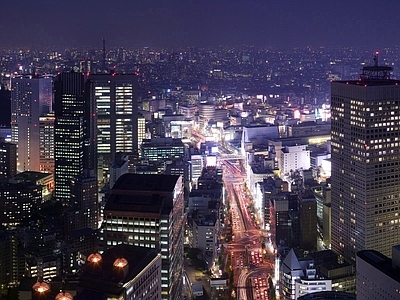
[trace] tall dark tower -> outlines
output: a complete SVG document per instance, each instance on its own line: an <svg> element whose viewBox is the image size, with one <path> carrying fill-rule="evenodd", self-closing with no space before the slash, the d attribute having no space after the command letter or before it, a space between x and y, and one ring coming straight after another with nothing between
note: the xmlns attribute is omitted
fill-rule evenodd
<svg viewBox="0 0 400 300"><path fill-rule="evenodd" d="M376 54L373 66L364 67L359 80L343 81L332 82L331 89L332 119L331 129L332 143L332 198L331 202L332 216L332 250L350 262L355 262L357 252L366 249L377 250L390 258L392 246L400 243L400 225L399 210L400 188L399 182L400 174L400 81L390 79L391 67L378 65L378 58Z"/></svg>
<svg viewBox="0 0 400 300"><path fill-rule="evenodd" d="M103 72L107 72L106 65L106 40L104 37L102 40L103 45L102 52L103 57L102 64L102 70Z"/></svg>
<svg viewBox="0 0 400 300"><path fill-rule="evenodd" d="M55 195L57 200L69 203L71 195L71 181L74 177L82 175L84 169L93 169L95 157L94 148L91 143L95 140L90 129L93 128L93 118L95 114L93 110L94 106L90 104L89 98L85 94L85 88L86 78L82 73L68 72L63 72L58 75L54 85L55 91L55 101L54 105L55 111L54 139L55 147L54 151L55 163Z"/></svg>

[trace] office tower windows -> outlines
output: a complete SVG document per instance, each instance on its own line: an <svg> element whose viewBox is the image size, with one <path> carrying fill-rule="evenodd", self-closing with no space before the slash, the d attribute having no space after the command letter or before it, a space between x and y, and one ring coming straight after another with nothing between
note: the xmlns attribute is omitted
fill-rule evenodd
<svg viewBox="0 0 400 300"><path fill-rule="evenodd" d="M399 213L400 187L399 183L400 173L400 154L399 150L400 136L400 81L390 79L391 68L378 66L376 58L376 66L364 67L360 80L332 82L331 91L332 115L332 126L331 130L332 140L332 249L347 260L354 262L358 251L366 249L376 250L390 257L392 245L400 243L400 222Z"/></svg>
<svg viewBox="0 0 400 300"><path fill-rule="evenodd" d="M68 202L70 198L70 183L71 179L82 174L84 166L84 146L85 136L84 132L85 100L84 90L85 86L85 78L83 74L71 72L63 72L58 75L54 85L55 91L55 115L56 119L54 127L55 157L55 196L58 201Z"/></svg>
<svg viewBox="0 0 400 300"><path fill-rule="evenodd" d="M135 75L129 74L90 74L89 81L91 97L96 106L97 112L98 154L107 156L111 160L117 152L122 152L127 153L136 152L138 148L138 119L137 96L137 79Z"/></svg>
<svg viewBox="0 0 400 300"><path fill-rule="evenodd" d="M4 142L1 138L0 141L0 178L3 179L7 179L11 178L17 174L17 167L16 169L17 163L16 146L15 144Z"/></svg>
<svg viewBox="0 0 400 300"><path fill-rule="evenodd" d="M54 173L54 125L55 119L54 114L49 114L39 118L40 146L39 150L40 166L40 172Z"/></svg>

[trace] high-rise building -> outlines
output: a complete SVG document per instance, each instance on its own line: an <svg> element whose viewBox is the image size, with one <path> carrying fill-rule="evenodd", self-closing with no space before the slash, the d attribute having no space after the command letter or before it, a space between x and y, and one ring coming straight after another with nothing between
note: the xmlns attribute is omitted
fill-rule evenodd
<svg viewBox="0 0 400 300"><path fill-rule="evenodd" d="M54 174L54 127L55 119L54 114L47 114L49 115L39 117L40 142L39 155L40 166L39 171L44 172L50 173Z"/></svg>
<svg viewBox="0 0 400 300"><path fill-rule="evenodd" d="M71 185L71 181L74 177L82 175L84 169L95 169L95 143L96 139L93 131L94 123L94 107L85 93L85 87L86 77L82 73L70 72L63 72L58 75L54 85L55 93L55 111L54 140L55 146L54 150L55 164L55 196L57 200L69 202L70 198Z"/></svg>
<svg viewBox="0 0 400 300"><path fill-rule="evenodd" d="M89 89L91 101L95 106L97 110L97 148L98 155L106 158L106 163L110 164L116 153L121 152L128 153L137 152L138 148L138 128L137 79L136 75L132 74L119 74L114 73L110 74L91 74L89 77Z"/></svg>
<svg viewBox="0 0 400 300"><path fill-rule="evenodd" d="M304 193L298 198L299 204L298 203L299 208L300 238L300 246L303 250L310 251L315 251L317 248L317 207L315 197L311 192L307 191Z"/></svg>
<svg viewBox="0 0 400 300"><path fill-rule="evenodd" d="M17 167L18 171L40 171L40 153L38 150L40 147L39 118L49 113L52 108L52 104L53 82L51 77L19 76L11 79L11 114L12 142L17 144Z"/></svg>
<svg viewBox="0 0 400 300"><path fill-rule="evenodd" d="M16 145L12 143L4 142L0 137L0 178L11 178L17 174L17 162Z"/></svg>
<svg viewBox="0 0 400 300"><path fill-rule="evenodd" d="M351 262L355 261L357 252L366 249L374 249L390 257L392 245L400 243L400 227L399 208L400 186L398 182L400 177L400 109L400 81L390 79L391 67L378 66L375 56L375 66L364 67L359 80L331 82L332 124L331 132L332 140L332 196L331 200L332 218L332 250Z"/></svg>
<svg viewBox="0 0 400 300"><path fill-rule="evenodd" d="M184 205L183 185L182 177L171 175L144 175L127 173L121 176L114 185L107 200L104 210L103 237L103 248L108 249L120 243L126 243L137 246L157 249L162 254L162 268L161 272L162 290L162 299L181 299L182 285L183 251Z"/></svg>
<svg viewBox="0 0 400 300"><path fill-rule="evenodd" d="M6 89L6 87L2 84L0 84L0 104L2 108L0 112L0 127L5 127L9 128L11 123L11 113L10 115L11 109L11 94L10 90Z"/></svg>
<svg viewBox="0 0 400 300"><path fill-rule="evenodd" d="M363 299L367 300L378 299L386 300L393 299L400 299L400 276L399 272L400 264L400 245L392 246L392 260L378 251L368 250L358 251L356 259L356 266L357 270L356 283L357 299Z"/></svg>
<svg viewBox="0 0 400 300"><path fill-rule="evenodd" d="M97 177L95 177L94 170L90 171L85 169L83 175L77 176L71 179L71 189L70 208L65 212L64 219L64 230L67 232L86 228L97 229L98 227L99 213Z"/></svg>

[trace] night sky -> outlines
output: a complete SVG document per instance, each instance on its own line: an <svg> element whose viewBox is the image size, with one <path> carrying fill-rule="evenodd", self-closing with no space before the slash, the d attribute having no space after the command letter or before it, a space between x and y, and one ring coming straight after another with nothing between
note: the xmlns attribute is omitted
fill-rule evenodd
<svg viewBox="0 0 400 300"><path fill-rule="evenodd" d="M241 45L243 44L276 47L333 46L388 47L398 45L400 40L400 0L345 0L181 0L24 0L3 0L0 5L0 48L17 47L39 48L52 47L90 47L101 48L101 38L106 37L108 47L118 47L137 48L145 46L167 48L193 46Z"/></svg>

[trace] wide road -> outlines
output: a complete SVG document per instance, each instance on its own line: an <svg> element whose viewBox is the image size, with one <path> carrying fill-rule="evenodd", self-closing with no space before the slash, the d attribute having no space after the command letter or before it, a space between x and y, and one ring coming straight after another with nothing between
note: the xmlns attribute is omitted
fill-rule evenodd
<svg viewBox="0 0 400 300"><path fill-rule="evenodd" d="M255 222L250 210L250 205L251 197L246 190L244 182L245 176L240 170L236 161L222 161L223 171L223 177L232 214L232 242L226 245L227 249L226 254L231 256L231 266L234 272L234 284L237 288L237 299L243 300L262 299L267 299L266 294L267 286L264 285L269 274L273 275L274 267L273 260L273 256L262 249L261 244L264 238L262 233Z"/></svg>

